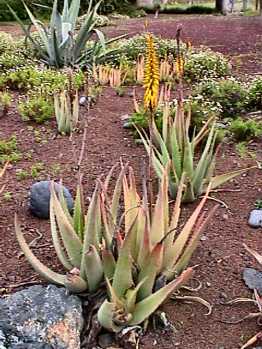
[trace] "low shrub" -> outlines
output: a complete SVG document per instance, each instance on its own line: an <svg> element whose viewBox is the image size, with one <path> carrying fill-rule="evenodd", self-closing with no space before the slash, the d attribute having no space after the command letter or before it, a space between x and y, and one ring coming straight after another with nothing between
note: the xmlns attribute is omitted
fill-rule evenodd
<svg viewBox="0 0 262 349"><path fill-rule="evenodd" d="M21 159L22 155L21 154L18 150L17 145L17 140L15 134L8 139L6 139L0 140L0 164L3 164L8 161L13 162L15 162Z"/></svg>
<svg viewBox="0 0 262 349"><path fill-rule="evenodd" d="M246 111L247 107L248 95L248 90L246 86L242 83L232 78L228 79L218 80L207 80L199 84L193 93L193 97L203 96L205 100L209 100L213 103L215 103L221 107L221 118L235 118Z"/></svg>
<svg viewBox="0 0 262 349"><path fill-rule="evenodd" d="M7 32L0 31L0 55L6 52L11 52L15 45L15 42L10 34L6 33Z"/></svg>
<svg viewBox="0 0 262 349"><path fill-rule="evenodd" d="M236 120L233 120L231 124L229 129L235 139L240 142L245 141L258 137L262 135L262 122L258 122L254 120L248 119L250 120L246 120L241 118L237 118Z"/></svg>
<svg viewBox="0 0 262 349"><path fill-rule="evenodd" d="M18 106L18 110L20 114L23 121L34 121L38 123L43 123L47 121L54 116L54 107L53 102L51 98L47 98L44 96L40 94L31 94L27 96L26 100L20 100Z"/></svg>
<svg viewBox="0 0 262 349"><path fill-rule="evenodd" d="M204 48L203 47L200 49L192 51L192 53L188 54L185 63L185 79L194 82L196 82L206 78L218 78L228 76L231 70L231 67L228 61L223 54L215 52L210 49Z"/></svg>
<svg viewBox="0 0 262 349"><path fill-rule="evenodd" d="M1 92L0 90L0 117L4 115L8 110L10 108L12 99L10 94L7 92Z"/></svg>
<svg viewBox="0 0 262 349"><path fill-rule="evenodd" d="M252 109L257 109L262 110L262 76L259 76L252 81L249 88L249 94L248 99L249 107Z"/></svg>

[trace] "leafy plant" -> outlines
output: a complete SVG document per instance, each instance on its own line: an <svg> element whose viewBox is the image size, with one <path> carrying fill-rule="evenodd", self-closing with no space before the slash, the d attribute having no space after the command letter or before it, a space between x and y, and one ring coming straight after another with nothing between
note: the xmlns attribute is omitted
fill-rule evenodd
<svg viewBox="0 0 262 349"><path fill-rule="evenodd" d="M229 129L232 133L234 137L237 141L245 141L258 137L262 135L262 122L255 122L257 121L251 119L247 120L246 120L242 118L238 118L235 120L233 120L231 124Z"/></svg>
<svg viewBox="0 0 262 349"><path fill-rule="evenodd" d="M11 100L11 95L7 92L1 92L0 90L0 117L6 114L11 105L12 99Z"/></svg>
<svg viewBox="0 0 262 349"><path fill-rule="evenodd" d="M0 164L2 164L6 162L15 162L21 159L22 155L21 154L18 150L17 145L17 140L15 134L8 139L6 140L0 140Z"/></svg>
<svg viewBox="0 0 262 349"><path fill-rule="evenodd" d="M215 212L216 206L205 216L201 213L208 196L208 191L182 229L178 229L185 175L182 176L174 208L170 218L170 211L168 195L168 173L167 168L163 175L157 199L151 217L150 212L151 208L147 205L147 192L145 182L143 186L144 190L142 197L138 194L133 170L124 166L116 182L112 197L107 194L112 173L112 169L104 182L98 182L95 189L86 215L84 214L81 185L77 190L73 217L68 213L62 193L56 194L53 184L51 188L50 217L52 239L57 255L62 264L69 273L65 275L54 272L39 261L31 251L24 237L17 216L15 220L16 234L20 247L35 270L48 281L65 286L72 292L78 293L85 291L94 292L105 285L104 280L108 287L108 300L104 301L98 312L98 321L108 330L116 332L127 326L141 324L152 314L171 293L185 283L193 275L193 268L186 269L192 255L198 244L202 231ZM122 191L124 202L124 213L119 217L119 211Z"/></svg>
<svg viewBox="0 0 262 349"><path fill-rule="evenodd" d="M79 109L78 90L74 91L63 91L58 94L54 94L54 102L55 114L58 128L58 132L62 134L71 134L76 127L78 123L79 117Z"/></svg>
<svg viewBox="0 0 262 349"><path fill-rule="evenodd" d="M247 101L248 95L247 88L241 83L232 78L228 79L218 80L208 80L204 81L198 85L198 87L193 94L193 96L202 96L206 99L220 106L222 110L221 117L224 118L230 117L231 118L235 118L244 112L247 108Z"/></svg>
<svg viewBox="0 0 262 349"><path fill-rule="evenodd" d="M182 101L178 101L176 113L174 120L170 119L169 107L166 103L166 110L163 116L163 125L161 134L158 130L154 121L152 122L153 132L152 138L155 144L153 151L153 166L158 177L162 178L166 166L170 164L168 177L169 179L169 187L171 196L175 197L182 174L185 172L186 176L186 189L183 198L183 202L192 202L200 195L205 192L209 182L212 188L216 188L229 180L248 170L243 169L220 175L213 177L216 155L216 143L217 133L214 122L210 129L209 127L212 122L211 118L196 135L195 133L190 140L189 127L190 129L190 114L185 115ZM142 140L146 150L150 155L150 141L145 132L138 131ZM207 136L200 158L197 160L196 150L197 145Z"/></svg>
<svg viewBox="0 0 262 349"><path fill-rule="evenodd" d="M251 83L249 87L248 96L248 103L250 107L250 108L255 109L262 110L262 76L255 78Z"/></svg>
<svg viewBox="0 0 262 349"><path fill-rule="evenodd" d="M34 121L38 123L43 123L50 119L54 114L54 107L53 103L51 99L46 97L41 94L31 94L27 96L26 100L20 100L18 106L18 110L20 114L23 121Z"/></svg>
<svg viewBox="0 0 262 349"><path fill-rule="evenodd" d="M57 69L65 66L89 66L90 69L94 62L102 61L115 52L115 50L105 51L106 44L112 42L117 39L112 39L106 42L102 32L95 28L96 22L96 14L101 2L100 0L92 9L93 0L90 0L86 18L80 29L78 34L75 34L77 20L80 8L80 0L72 0L69 7L68 0L64 0L64 4L62 14L58 12L58 1L55 0L53 5L52 14L47 28L40 20L37 20L25 3L24 5L30 19L39 34L40 42L31 35L30 29L25 26L16 13L8 4L8 6L15 18L19 23L27 38L35 48L44 63L49 66L55 66ZM92 47L86 49L86 44L93 34L97 34L98 42L93 43Z"/></svg>
<svg viewBox="0 0 262 349"><path fill-rule="evenodd" d="M9 34L3 31L0 31L0 55L2 55L4 53L12 51L12 50L14 47L14 40L11 34Z"/></svg>

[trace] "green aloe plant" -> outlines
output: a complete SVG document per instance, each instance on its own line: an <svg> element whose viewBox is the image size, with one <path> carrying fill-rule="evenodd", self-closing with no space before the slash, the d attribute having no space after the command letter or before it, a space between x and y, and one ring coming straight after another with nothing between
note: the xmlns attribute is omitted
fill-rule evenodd
<svg viewBox="0 0 262 349"><path fill-rule="evenodd" d="M36 18L24 2L24 6L31 21L38 33L38 37L31 34L30 27L26 27L12 8L7 4L11 12L20 25L26 36L26 38L33 46L45 64L59 68L66 66L87 66L91 68L94 62L98 63L102 63L117 52L117 49L107 50L105 45L119 39L115 38L106 42L105 38L102 32L95 28L96 24L96 17L97 11L102 1L97 2L93 8L93 0L90 0L86 18L78 33L75 34L78 15L80 8L80 0L72 0L69 7L68 0L64 0L64 4L62 14L58 12L58 0L54 0L51 18L48 26ZM90 39L92 34L96 34L99 40L95 42L88 48L85 46Z"/></svg>
<svg viewBox="0 0 262 349"><path fill-rule="evenodd" d="M62 134L71 134L75 127L77 126L79 118L79 108L78 93L77 89L73 95L68 91L63 91L54 95L54 102L55 114L58 128L58 132Z"/></svg>
<svg viewBox="0 0 262 349"><path fill-rule="evenodd" d="M151 154L150 140L145 131L138 130L148 155L152 155L152 164L157 175L161 179L167 165L170 164L168 177L169 179L169 188L171 196L175 198L182 175L184 172L186 176L186 189L183 196L182 202L191 202L204 193L211 181L211 189L215 189L226 182L250 169L241 169L217 176L213 176L217 152L216 145L217 133L214 120L210 119L199 132L191 137L189 132L191 113L185 114L182 100L178 101L176 113L174 120L170 115L168 103L164 106L162 134L159 131L153 119L152 124L152 137L154 146ZM197 146L206 137L205 145L198 159L196 151Z"/></svg>
<svg viewBox="0 0 262 349"><path fill-rule="evenodd" d="M198 244L201 234L207 223L213 215L217 207L216 205L205 218L201 211L206 202L209 189L206 194L182 229L178 229L178 225L181 208L181 200L183 193L185 176L183 174L179 187L174 207L170 216L171 207L169 207L168 192L168 167L163 173L161 185L152 215L150 215L150 209L147 203L147 192L144 184L144 194L141 199L136 189L135 177L131 168L128 175L123 177L123 186L125 211L124 238L120 230L116 237L118 249L118 257L115 263L115 272L106 276L108 291L108 298L101 306L98 312L98 319L102 325L110 331L117 332L125 327L141 324L158 308L169 295L186 283L193 273L193 268L187 268L191 257ZM102 218L106 226L110 220L109 214Z"/></svg>
<svg viewBox="0 0 262 349"><path fill-rule="evenodd" d="M26 257L35 270L44 278L50 282L64 286L72 292L77 293L85 291L94 292L101 286L101 283L104 279L104 271L113 267L108 256L103 250L110 250L112 242L112 235L103 232L103 228L101 222L101 190L99 182L95 189L86 214L85 215L84 208L81 185L78 186L77 191L74 208L74 214L72 218L62 194L57 194L52 184L50 190L51 194L50 207L50 220L51 232L53 243L57 256L61 263L68 272L65 274L56 273L42 263L32 252L23 235L17 215L15 218L15 227L17 239L20 246ZM115 186L114 195L109 208L113 221L116 220L119 204L119 199L121 192L121 181L124 171L123 169Z"/></svg>
<svg viewBox="0 0 262 349"><path fill-rule="evenodd" d="M168 198L168 168L165 169L156 202L152 211L148 205L147 192L145 182L142 198L138 193L133 169L123 166L114 188L113 194L109 195L109 185L112 174L113 168L104 182L98 181L85 216L80 185L77 191L73 217L69 214L62 193L56 194L53 186L51 186L50 218L53 243L59 260L68 272L64 274L54 272L37 259L30 249L23 235L17 217L15 221L16 235L20 246L26 257L36 271L48 281L65 286L72 292L78 293L83 291L94 292L107 284L108 298L104 300L98 312L98 319L102 326L115 333L127 326L141 324L157 309L170 294L187 282L193 273L193 268L187 268L190 259L198 244L202 231L215 212L217 205L206 215L201 212L208 196L208 191L182 229L178 228L184 184L185 175L182 176L172 213ZM119 216L119 211L122 194L124 205L123 215Z"/></svg>

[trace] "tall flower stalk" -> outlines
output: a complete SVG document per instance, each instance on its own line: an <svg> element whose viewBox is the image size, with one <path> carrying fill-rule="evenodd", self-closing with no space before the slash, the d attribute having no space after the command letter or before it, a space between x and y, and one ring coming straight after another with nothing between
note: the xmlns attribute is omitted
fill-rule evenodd
<svg viewBox="0 0 262 349"><path fill-rule="evenodd" d="M146 37L146 60L144 76L144 87L145 91L144 96L144 107L146 111L149 111L149 120L150 142L149 167L149 175L148 175L150 183L150 206L152 210L153 194L151 179L152 177L151 174L152 163L153 149L152 139L153 131L153 125L154 113L158 105L160 79L159 60L157 55L153 37L151 33L148 33Z"/></svg>

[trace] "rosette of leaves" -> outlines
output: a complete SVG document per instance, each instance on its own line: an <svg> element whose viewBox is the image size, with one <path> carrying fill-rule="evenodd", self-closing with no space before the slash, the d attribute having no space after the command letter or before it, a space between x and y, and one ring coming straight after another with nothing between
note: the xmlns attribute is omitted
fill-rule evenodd
<svg viewBox="0 0 262 349"><path fill-rule="evenodd" d="M53 243L58 259L67 271L64 275L53 271L45 265L34 255L24 237L17 216L15 218L15 229L18 242L24 254L32 266L43 278L52 283L64 286L71 292L80 293L85 291L94 292L99 288L104 280L104 274L109 269L114 269L114 262L109 252L112 244L112 234L113 230L105 230L102 225L101 198L101 187L98 182L93 194L86 213L84 211L84 207L81 184L78 187L75 201L73 218L69 213L62 191L57 195L52 184L50 190L51 194L50 207L50 224ZM115 223L118 212L122 180L124 170L122 170L116 183L112 200L108 208L113 221ZM109 183L109 176L105 182ZM106 185L104 189L106 193Z"/></svg>
<svg viewBox="0 0 262 349"><path fill-rule="evenodd" d="M96 17L97 11L102 1L99 1L93 8L93 0L90 1L85 20L77 34L76 33L77 20L80 9L80 4L81 0L72 0L69 7L68 0L64 0L62 15L58 10L58 1L55 0L53 5L52 14L48 26L36 18L24 2L24 6L31 21L38 33L38 38L32 35L30 30L31 26L26 27L13 9L7 4L11 12L20 25L26 36L26 40L30 42L43 62L49 66L54 66L58 68L66 66L87 66L91 67L94 62L98 63L102 62L116 52L116 49L110 50L106 50L106 44L117 40L118 38L112 39L106 42L105 38L102 32L95 28L96 24ZM93 34L97 34L98 40L90 48L86 48L87 43Z"/></svg>
<svg viewBox="0 0 262 349"><path fill-rule="evenodd" d="M208 193L199 204L182 229L178 230L178 225L181 208L181 200L184 187L184 174L181 181L175 204L170 218L169 214L171 210L168 197L168 169L164 172L154 208L150 214L151 209L147 203L147 194L146 187L144 183L144 193L141 198L137 191L133 170L129 169L129 176L124 176L123 185L125 212L124 210L124 235L119 231L116 237L116 244L118 248L118 257L115 261L114 271L105 275L108 289L108 298L101 306L98 312L98 320L108 331L119 332L125 327L138 325L148 319L170 294L186 283L193 273L193 268L187 268L191 257L198 244L201 234L207 223L211 218L217 207L215 207L205 216L201 212L207 198ZM106 219L102 217L105 225L111 220L108 214Z"/></svg>
<svg viewBox="0 0 262 349"><path fill-rule="evenodd" d="M205 192L210 182L212 183L212 189L216 188L235 177L247 171L249 169L241 169L216 176L212 176L215 168L216 152L216 145L217 133L215 123L210 119L197 134L195 133L190 138L190 112L185 116L183 101L178 101L175 118L173 120L170 116L169 107L167 103L163 115L163 124L161 134L158 130L154 120L152 120L152 138L155 145L151 154L150 145L150 140L146 133L138 130L143 143L149 156L152 155L152 163L157 176L161 179L167 165L170 164L168 176L170 195L175 198L178 189L182 174L185 173L186 177L186 189L183 196L183 202L192 202ZM199 159L196 152L197 145L204 140L206 139L202 152Z"/></svg>
<svg viewBox="0 0 262 349"><path fill-rule="evenodd" d="M70 216L62 195L57 195L52 185L51 190L50 218L53 243L58 257L68 273L64 275L52 271L37 259L30 249L23 235L17 217L15 218L16 233L19 244L26 257L37 272L50 282L65 286L72 292L94 292L107 284L108 290L108 299L104 300L98 312L98 319L101 325L110 331L117 332L127 326L140 324L149 318L168 296L186 282L193 275L193 268L186 268L198 244L202 232L215 211L217 206L206 215L202 211L208 196L208 192L197 207L183 227L179 229L180 206L184 188L184 174L182 177L175 203L171 213L168 196L168 168L164 173L155 205L149 207L145 180L143 186L143 196L138 195L133 169L124 166L117 179L112 196L108 193L112 170L103 183L99 181L95 189L86 216L83 212L83 203L80 186L77 191L73 217ZM123 194L124 209L123 214L119 216L121 194Z"/></svg>

